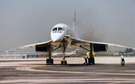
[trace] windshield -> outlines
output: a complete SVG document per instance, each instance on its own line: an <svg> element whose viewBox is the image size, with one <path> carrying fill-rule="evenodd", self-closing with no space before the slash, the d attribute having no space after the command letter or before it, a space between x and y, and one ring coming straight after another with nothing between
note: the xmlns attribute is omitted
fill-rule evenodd
<svg viewBox="0 0 135 84"><path fill-rule="evenodd" d="M58 31L63 31L63 28L60 28L59 26Z"/></svg>
<svg viewBox="0 0 135 84"><path fill-rule="evenodd" d="M57 31L57 28L54 28L53 31Z"/></svg>

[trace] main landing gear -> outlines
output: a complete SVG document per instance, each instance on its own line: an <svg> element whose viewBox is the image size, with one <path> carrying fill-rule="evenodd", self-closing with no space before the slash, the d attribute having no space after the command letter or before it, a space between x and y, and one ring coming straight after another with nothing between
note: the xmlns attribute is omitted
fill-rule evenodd
<svg viewBox="0 0 135 84"><path fill-rule="evenodd" d="M89 58L88 61L89 65L95 65L95 59L93 58Z"/></svg>
<svg viewBox="0 0 135 84"><path fill-rule="evenodd" d="M63 60L61 61L61 65L67 65L67 61L65 59L65 55L66 45L67 44L63 43L63 48L62 46L61 48L63 52ZM48 46L49 54L49 59L46 60L46 64L49 65L53 65L53 59L51 59L51 46ZM59 47L55 49L55 50L59 48L61 47Z"/></svg>
<svg viewBox="0 0 135 84"><path fill-rule="evenodd" d="M46 60L46 64L49 65L53 65L53 59L51 59L51 46L48 46L49 54L49 59Z"/></svg>
<svg viewBox="0 0 135 84"><path fill-rule="evenodd" d="M95 60L93 56L92 58L93 52L93 45L94 44L90 43L90 58L88 59L89 61L88 60L90 66L91 64L94 65L95 64Z"/></svg>
<svg viewBox="0 0 135 84"><path fill-rule="evenodd" d="M46 62L47 65L53 65L53 59L47 59Z"/></svg>
<svg viewBox="0 0 135 84"><path fill-rule="evenodd" d="M88 64L90 65L94 65L95 63L94 55L93 57L92 55L93 51L92 53L93 49L93 43L90 43L90 50L87 49L87 48L80 46L82 48L90 52L90 58L88 58Z"/></svg>

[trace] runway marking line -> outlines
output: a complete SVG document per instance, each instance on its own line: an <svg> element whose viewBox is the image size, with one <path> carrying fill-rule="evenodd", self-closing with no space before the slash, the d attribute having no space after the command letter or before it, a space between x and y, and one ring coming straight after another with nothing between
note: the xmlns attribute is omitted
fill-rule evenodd
<svg viewBox="0 0 135 84"><path fill-rule="evenodd" d="M68 71L58 71L46 70L42 70L32 69L30 69L34 67L21 67L19 68L15 68L18 70L30 71L43 72L49 72L53 73L51 72L56 73L70 73L83 74L81 73L90 74L97 74L110 75L135 75L135 74L121 73L106 73L102 72L104 73L98 72L82 72ZM33 66L36 67L44 67L42 66Z"/></svg>
<svg viewBox="0 0 135 84"><path fill-rule="evenodd" d="M107 82L118 83L124 83L122 82L126 83L125 82L129 83L130 82L131 83L135 81L135 79L118 79L104 78L99 78L95 79L27 79L13 80L9 80L1 81L0 83L17 83L22 82L25 83L25 82L29 83L27 82L31 83L29 82L34 83L45 83L43 82L48 83L66 83L70 81L71 82L105 82L103 83Z"/></svg>

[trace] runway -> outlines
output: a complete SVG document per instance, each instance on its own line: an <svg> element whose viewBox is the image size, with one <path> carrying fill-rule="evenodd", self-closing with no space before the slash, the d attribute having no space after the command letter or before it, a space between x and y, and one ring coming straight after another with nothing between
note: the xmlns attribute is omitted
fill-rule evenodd
<svg viewBox="0 0 135 84"><path fill-rule="evenodd" d="M4 62L5 61L0 61L0 63L5 63L17 64L14 66L0 66L0 83L3 84L91 84L89 83L94 84L135 84L135 64L133 63L127 64L124 66L119 65L121 64L100 64L100 63L93 65L84 65L80 63L78 64L73 64L69 63L68 65L64 66L63 66L59 64L49 65L45 65L45 60L24 60L20 61L25 63L23 64L19 64L17 65L18 60L7 60ZM57 59L56 61L58 61Z"/></svg>

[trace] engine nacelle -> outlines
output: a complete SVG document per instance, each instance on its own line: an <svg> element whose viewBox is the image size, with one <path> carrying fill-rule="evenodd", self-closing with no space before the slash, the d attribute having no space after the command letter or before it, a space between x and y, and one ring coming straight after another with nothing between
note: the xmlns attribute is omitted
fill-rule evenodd
<svg viewBox="0 0 135 84"><path fill-rule="evenodd" d="M48 53L49 51L49 49L50 47L52 52L52 47L49 45L36 45L35 50L37 53Z"/></svg>
<svg viewBox="0 0 135 84"><path fill-rule="evenodd" d="M108 45L104 44L93 44L94 52L107 52L108 50Z"/></svg>

